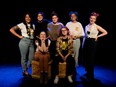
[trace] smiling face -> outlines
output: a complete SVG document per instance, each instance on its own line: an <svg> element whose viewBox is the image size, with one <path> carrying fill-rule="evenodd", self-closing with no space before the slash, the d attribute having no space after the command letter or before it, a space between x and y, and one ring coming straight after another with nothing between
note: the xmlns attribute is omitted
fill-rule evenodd
<svg viewBox="0 0 116 87"><path fill-rule="evenodd" d="M31 19L29 14L27 14L26 13L25 18L26 23L30 23Z"/></svg>
<svg viewBox="0 0 116 87"><path fill-rule="evenodd" d="M65 36L69 33L68 32L66 28L62 28L61 31L62 35Z"/></svg>
<svg viewBox="0 0 116 87"><path fill-rule="evenodd" d="M96 21L97 17L95 16L90 16L90 24L94 24Z"/></svg>
<svg viewBox="0 0 116 87"><path fill-rule="evenodd" d="M39 13L37 16L37 20L40 21L44 20L43 19L43 15Z"/></svg>
<svg viewBox="0 0 116 87"><path fill-rule="evenodd" d="M46 38L46 34L43 30L40 34L40 39L45 39Z"/></svg>
<svg viewBox="0 0 116 87"><path fill-rule="evenodd" d="M71 14L70 18L71 18L72 21L76 21L77 20L77 16L75 14Z"/></svg>

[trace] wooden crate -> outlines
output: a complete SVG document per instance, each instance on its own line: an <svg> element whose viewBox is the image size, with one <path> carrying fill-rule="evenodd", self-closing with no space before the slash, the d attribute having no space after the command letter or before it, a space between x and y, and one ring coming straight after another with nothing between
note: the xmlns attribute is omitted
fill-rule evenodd
<svg viewBox="0 0 116 87"><path fill-rule="evenodd" d="M62 62L64 63L59 63L59 78L64 78L66 75L66 62Z"/></svg>
<svg viewBox="0 0 116 87"><path fill-rule="evenodd" d="M33 60L32 63L32 78L39 79L40 78L40 74L39 61L37 61ZM48 78L51 78L51 62L50 64L51 60L48 64Z"/></svg>

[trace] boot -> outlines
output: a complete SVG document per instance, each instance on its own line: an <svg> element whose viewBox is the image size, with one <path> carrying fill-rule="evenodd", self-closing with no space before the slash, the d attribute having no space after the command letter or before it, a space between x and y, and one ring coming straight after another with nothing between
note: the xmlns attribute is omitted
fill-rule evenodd
<svg viewBox="0 0 116 87"><path fill-rule="evenodd" d="M27 71L23 71L22 74L22 75L27 78L28 76L29 75Z"/></svg>

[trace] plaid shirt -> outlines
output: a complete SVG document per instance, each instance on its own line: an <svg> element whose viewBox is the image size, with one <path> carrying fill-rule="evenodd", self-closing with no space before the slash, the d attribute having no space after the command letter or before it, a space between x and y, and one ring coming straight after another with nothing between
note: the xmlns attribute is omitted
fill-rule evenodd
<svg viewBox="0 0 116 87"><path fill-rule="evenodd" d="M62 45L63 37L61 35L58 39L57 37L56 48L57 52L56 56L60 55L59 54L60 51L62 54ZM68 49L67 47L68 53L71 53L69 54L73 56L74 55L73 52L73 39L68 36L68 45L67 43L68 47L67 45Z"/></svg>

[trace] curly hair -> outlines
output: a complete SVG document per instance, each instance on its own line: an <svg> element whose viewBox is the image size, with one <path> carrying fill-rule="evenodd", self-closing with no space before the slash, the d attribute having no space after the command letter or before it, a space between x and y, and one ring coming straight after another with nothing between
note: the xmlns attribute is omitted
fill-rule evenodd
<svg viewBox="0 0 116 87"><path fill-rule="evenodd" d="M90 16L94 16L98 17L100 15L96 12L92 12L90 15Z"/></svg>

